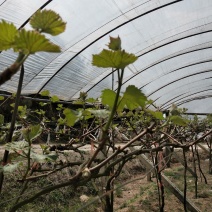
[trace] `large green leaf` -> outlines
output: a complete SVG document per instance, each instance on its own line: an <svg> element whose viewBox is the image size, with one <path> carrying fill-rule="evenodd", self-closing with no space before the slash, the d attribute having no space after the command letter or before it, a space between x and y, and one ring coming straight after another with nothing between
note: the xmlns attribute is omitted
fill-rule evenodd
<svg viewBox="0 0 212 212"><path fill-rule="evenodd" d="M93 59L92 63L93 65L98 67L107 68L111 67L114 68L123 69L128 65L136 61L137 59L137 58L134 54L130 54L126 52L123 50L113 51L104 49L101 53L97 55L93 55Z"/></svg>
<svg viewBox="0 0 212 212"><path fill-rule="evenodd" d="M125 92L124 93L122 100L122 101L128 108L128 109L132 110L138 108L140 106L145 106L145 103L147 99L145 95L141 92L142 91L133 85L131 85L127 87Z"/></svg>
<svg viewBox="0 0 212 212"><path fill-rule="evenodd" d="M170 120L175 124L181 126L187 126L188 122L189 121L179 116L170 116Z"/></svg>
<svg viewBox="0 0 212 212"><path fill-rule="evenodd" d="M36 30L40 32L48 33L54 36L64 32L64 31L66 27L66 23L61 19L60 15L51 10L38 10L32 17L30 21L31 26Z"/></svg>
<svg viewBox="0 0 212 212"><path fill-rule="evenodd" d="M110 43L108 45L109 49L114 50L114 51L121 50L121 40L119 36L116 38L110 37Z"/></svg>
<svg viewBox="0 0 212 212"><path fill-rule="evenodd" d="M33 54L33 53L42 51L49 52L60 52L60 47L52 43L43 35L35 31L27 31L24 29L22 29L19 34L15 39L15 44L14 51L22 51L26 54Z"/></svg>
<svg viewBox="0 0 212 212"><path fill-rule="evenodd" d="M110 110L111 110L114 104L115 99L116 95L115 91L108 89L106 89L102 91L101 99L102 103L102 104L107 105L108 105Z"/></svg>
<svg viewBox="0 0 212 212"><path fill-rule="evenodd" d="M73 110L66 108L63 112L63 113L65 116L67 125L69 126L73 126L74 125L76 120L78 119L77 115Z"/></svg>
<svg viewBox="0 0 212 212"><path fill-rule="evenodd" d="M5 50L12 48L14 43L15 37L18 32L14 24L10 23L5 22L7 21L2 20L0 23L0 51Z"/></svg>

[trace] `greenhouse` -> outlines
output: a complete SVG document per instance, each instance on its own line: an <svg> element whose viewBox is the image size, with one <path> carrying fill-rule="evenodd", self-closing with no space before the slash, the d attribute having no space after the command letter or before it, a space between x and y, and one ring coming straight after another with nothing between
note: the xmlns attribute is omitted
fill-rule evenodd
<svg viewBox="0 0 212 212"><path fill-rule="evenodd" d="M67 0L0 0L0 162L0 211L102 211L106 212L155 211L211 211L212 203L212 73L210 66L212 62L212 0L83 0L79 1Z"/></svg>

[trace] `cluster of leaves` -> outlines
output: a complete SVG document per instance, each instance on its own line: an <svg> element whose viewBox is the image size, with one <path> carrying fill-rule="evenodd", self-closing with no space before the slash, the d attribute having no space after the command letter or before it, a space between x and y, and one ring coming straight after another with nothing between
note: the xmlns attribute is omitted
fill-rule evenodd
<svg viewBox="0 0 212 212"><path fill-rule="evenodd" d="M18 52L18 56L15 62L8 68L3 71L0 75L0 85L8 80L18 71L20 67L24 62L30 54L34 54L34 53L42 51L49 52L60 52L60 47L52 42L41 33L47 33L53 36L57 35L63 32L65 29L66 24L61 18L58 14L53 11L49 10L39 10L32 16L30 20L30 24L33 30L27 30L23 28L18 30L13 23L9 23L3 20L0 23L0 51L11 49L15 52Z"/></svg>
<svg viewBox="0 0 212 212"><path fill-rule="evenodd" d="M53 52L60 52L60 47L52 43L43 35L40 33L48 33L54 36L62 33L65 29L65 24L62 20L59 15L54 12L50 10L46 10L40 11L36 12L30 20L30 24L34 30L28 30L22 29L18 30L13 23L9 23L3 20L0 23L0 49L1 51L10 49L11 48L16 52L21 52L27 55L29 54L33 54L40 51Z"/></svg>

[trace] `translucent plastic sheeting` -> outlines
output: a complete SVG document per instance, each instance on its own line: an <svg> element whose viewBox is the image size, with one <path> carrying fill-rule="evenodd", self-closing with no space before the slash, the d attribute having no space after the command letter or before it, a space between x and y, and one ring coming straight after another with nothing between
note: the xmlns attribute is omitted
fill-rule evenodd
<svg viewBox="0 0 212 212"><path fill-rule="evenodd" d="M189 111L192 111L192 113L201 113L198 111L203 111L203 112L207 111L207 113L212 113L211 102L211 97L212 99L211 95L210 97L206 98L208 97L203 97L199 99L193 99L190 101L186 103L180 105L181 108L189 108Z"/></svg>
<svg viewBox="0 0 212 212"><path fill-rule="evenodd" d="M164 5L173 1L164 0L160 3L157 1L140 1L139 6L136 1L128 2L128 4L125 3L121 8L118 7L115 1L102 1L101 3L98 1L93 1L95 7L89 4L91 3L87 1L79 2L76 6L78 12L78 8L85 12L74 14L78 15L76 20L72 22L78 26L79 30L75 31L71 30L74 26L72 28L66 27L70 34L68 35L73 35L75 38L70 40L69 46L72 45L62 54L63 62L69 63L74 63L74 58L77 52L91 44L92 42L111 30L137 16L139 10L139 15L158 7L158 3ZM50 90L54 88L54 84L57 83L57 79L60 78L61 83L61 73L70 72L70 76L76 75L75 74L74 70L69 69L67 65L63 65L59 71L52 75L53 77L49 79L46 78L46 84L43 85L42 89ZM92 45L80 54L81 55L91 61L92 54L97 53L104 47L107 42L108 44L109 36L105 36L97 42ZM53 1L55 5L49 4L48 7L53 7L58 9L62 8L61 13L64 9L65 5L57 6L56 8L57 1ZM90 69L89 77L86 79L87 83L85 85L88 84L94 79L92 75L92 69ZM72 97L70 92L69 93L70 99L76 96L75 87L73 90ZM84 90L84 82L79 87ZM49 67L52 71L51 63L46 70L49 71ZM103 72L99 71L95 76L96 77ZM67 85L66 81L67 79L63 78L65 86ZM79 42L73 43L75 39L80 40ZM124 28L129 32L130 28ZM58 94L56 95L60 95L59 90L57 90ZM70 90L70 86L66 88L70 91ZM69 7L68 3L65 7ZM61 35L61 36L65 36L65 33ZM54 62L58 62L56 58ZM85 21L82 23L82 19ZM86 31L86 37L84 34ZM72 14L70 10L70 15ZM137 11L136 13L135 8Z"/></svg>
<svg viewBox="0 0 212 212"><path fill-rule="evenodd" d="M8 1L0 1L0 17L12 22L20 26L39 8L47 2L46 9L52 9L60 14L67 23L67 29L63 34L53 37L49 36L51 41L61 46L62 52L58 54L39 53L31 56L25 63L25 74L22 94L36 93L48 89L52 94L57 95L62 99L67 100L78 98L81 91L86 91L90 96L99 97L103 88L117 88L117 76L112 74L112 70L96 68L91 65L92 55L100 52L109 41L109 36L120 36L122 40L122 46L128 52L136 54L139 58L134 64L126 68L122 92L128 85L135 84L160 107L167 108L173 103L189 105L189 112L193 112L195 107L191 107L193 100L206 96L210 101L210 80L212 76L210 71L212 39L212 0L183 0L106 0L102 1L96 0L83 0L79 1L71 0L37 1ZM12 51L0 53L0 70L2 70L14 61L16 56ZM18 80L18 73L10 81L3 85L0 89L12 92L16 91ZM212 105L210 109L203 107L204 111L198 110L202 113L212 111ZM10 16L15 6L19 9ZM27 12L23 12L28 8ZM30 27L26 24L26 28Z"/></svg>
<svg viewBox="0 0 212 212"><path fill-rule="evenodd" d="M162 102L162 104L160 104L162 108L166 108L168 109L171 105L172 103L176 103L175 104L180 101L187 99L190 99L190 96L193 95L198 95L202 92L206 92L211 93L212 86L211 83L211 78L206 78L204 79L198 79L197 81L190 83L185 84L172 90L170 90L165 94L169 97L164 98L166 99L162 98L166 95L161 96L156 99L157 102ZM204 82L204 86L203 84L202 82Z"/></svg>
<svg viewBox="0 0 212 212"><path fill-rule="evenodd" d="M48 1L40 0L1 0L0 3L0 20L5 19L3 20L8 21L14 23L16 27L20 27L31 15L43 5Z"/></svg>

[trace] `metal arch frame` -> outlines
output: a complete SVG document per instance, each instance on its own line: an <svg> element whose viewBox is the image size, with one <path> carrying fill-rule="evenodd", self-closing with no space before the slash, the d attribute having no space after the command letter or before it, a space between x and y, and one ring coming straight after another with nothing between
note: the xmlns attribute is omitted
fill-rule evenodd
<svg viewBox="0 0 212 212"><path fill-rule="evenodd" d="M37 12L39 10L40 10L44 9L47 5L53 1L54 0L47 0L49 1L45 1L47 2L45 3L37 10L22 24L19 28L20 29L24 27L29 21L33 14Z"/></svg>
<svg viewBox="0 0 212 212"><path fill-rule="evenodd" d="M50 78L49 79L40 89L37 93L37 94L35 94L36 96L49 82L54 76L60 72L60 70L62 70L65 66L69 64L69 62L70 62L82 52L85 50L94 43L103 37L104 36L102 36L98 38L88 46L87 46L80 51L81 52L75 53L78 55L76 55L70 59L64 64L63 64L57 72ZM100 29L104 26L106 25L106 24L105 24L101 26L96 30L95 30L84 37L84 38L79 41L78 41L71 46L77 45L76 44L84 39L93 33ZM39 71L40 72L35 75L37 76L49 65L47 65ZM121 26L117 26L117 27L106 33L105 35L109 33L117 28L118 28ZM126 14L124 13L121 15L119 16L114 19L111 20L113 21L117 19L118 17L123 16L123 14ZM144 4L144 3L143 3L133 8L134 9ZM51 64L52 61L56 59L55 58L52 60L47 64ZM70 47L66 49L66 51L70 49L72 47ZM152 0L147 0L145 3L151 1ZM62 55L61 53L60 55L56 57L56 58ZM32 79L28 82L30 82L34 79ZM137 18L137 15L134 19L133 20ZM110 21L108 22L107 23L107 24L109 23L112 21ZM128 12L132 10L132 9L130 10L126 12ZM179 0L182 1L184 0Z"/></svg>
<svg viewBox="0 0 212 212"><path fill-rule="evenodd" d="M69 63L75 58L89 47L105 36L117 29L137 19L152 12L156 11L163 8L182 1L184 0L175 0L175 1L165 4L148 11L141 14L121 24L105 33L90 43L85 47L78 52L63 65L50 77L38 91L37 93L41 92L41 91L51 80L55 76Z"/></svg>
<svg viewBox="0 0 212 212"><path fill-rule="evenodd" d="M205 73L212 72L212 69L208 70L207 70L196 73L190 74L186 76L180 78L166 84L167 85L161 86L161 87L150 94L147 96L149 97L153 94L166 87L176 82L184 79L187 78L197 75Z"/></svg>
<svg viewBox="0 0 212 212"><path fill-rule="evenodd" d="M189 99L188 99L177 104L177 106L179 106L183 104L191 102L197 100L205 99L210 98L212 98L212 95L207 95L209 96L201 96L203 97L199 96L201 97L197 97Z"/></svg>
<svg viewBox="0 0 212 212"><path fill-rule="evenodd" d="M0 6L1 6L8 0L3 0L5 1L1 3Z"/></svg>
<svg viewBox="0 0 212 212"><path fill-rule="evenodd" d="M203 60L205 61L201 61L194 63L190 63L192 64L186 65L181 67L166 73L166 74L161 75L160 77L167 75L171 73L179 70L184 68L188 68L190 66L196 65L209 62L212 62L212 60ZM179 56L186 54L192 53L198 51L200 51L212 48L212 46L210 47L204 47L200 49L192 50L182 54L177 55L168 59L163 60L160 62L156 64L156 65L162 62L164 62L170 59L172 59ZM154 82L157 79L153 79L152 81L145 84L138 89L141 89L150 84ZM149 67L150 68L153 66Z"/></svg>
<svg viewBox="0 0 212 212"><path fill-rule="evenodd" d="M170 106L172 104L174 103L172 101L176 99L176 101L177 101L184 98L189 96L190 95L184 96L181 98L178 97L182 97L180 96L185 95L189 92L185 92L183 93L182 93L178 95L176 95L176 96L172 98L167 100L168 101L164 101L164 103L159 106L162 108L166 108ZM210 87L208 88L212 87L212 86L206 85L208 86L205 86L203 90L198 89L200 90L197 92L195 92L189 95L197 94L198 92L202 92L210 90L212 90L212 88L210 89L204 89L208 87ZM158 98L157 99L157 100L161 98L160 97Z"/></svg>
<svg viewBox="0 0 212 212"><path fill-rule="evenodd" d="M181 98L180 98L173 103L175 103L177 104L177 102L181 102L181 100L185 99L185 102L187 98L192 96L193 95L199 94L204 92L211 91L212 91L212 87L211 89L207 89L201 90L197 92L195 92ZM172 105L170 104L174 104L171 102L169 101L173 101L171 100L175 99L178 97L174 98L168 101L171 103L169 103L167 104L167 102L164 104L160 106L160 108L165 109L166 109ZM179 94L178 98L180 96ZM205 96L207 96L206 94ZM167 105L165 105L166 103ZM198 99L198 96L197 97Z"/></svg>
<svg viewBox="0 0 212 212"><path fill-rule="evenodd" d="M165 87L178 81L188 77L200 74L206 72L211 72L212 70L207 70L209 71L205 71L191 74L180 78L175 80L160 87L153 92L151 92L148 96L148 97L157 92ZM211 60L205 60L197 62L187 65L181 67L171 71L172 72L168 72L167 74L177 71L178 71L182 69L186 68L200 64L203 64L208 62L212 62L212 58ZM146 85L139 88L140 89L141 89L145 87ZM147 84L153 83L151 82ZM162 75L165 76L165 75L166 74Z"/></svg>
<svg viewBox="0 0 212 212"><path fill-rule="evenodd" d="M187 94L185 93L182 94L182 93L178 95L162 104L162 109L163 107L166 108L168 107L169 104L170 106L173 102L168 104L166 107L165 105L164 107L164 105L173 100L179 97L184 94ZM200 74L206 72L212 72L212 70L207 70L209 71L203 71L199 73L189 75L185 77L183 77L177 80L178 81L188 77L192 77L191 76ZM195 93L193 93L189 95L182 97L181 99L183 99L187 97L191 96L197 93L199 92L197 92ZM161 96L157 98L152 102L154 103L159 99L160 99ZM207 90L198 91L201 92L212 90L212 89L205 89ZM169 85L173 83L168 83ZM206 78L203 80L207 79L209 78ZM177 100L178 102L179 100L179 99Z"/></svg>
<svg viewBox="0 0 212 212"><path fill-rule="evenodd" d="M163 107L167 108L169 106L163 106L167 104L170 105L174 103L172 102L173 103L168 103L175 99L179 98L181 95L185 95L187 92L182 93L182 91L180 94L175 96L174 98L167 100L164 104L160 105L161 108L161 105L163 109ZM159 98L160 100L161 96L157 98L152 102L155 103ZM208 77L203 80L209 80L208 79L212 78L212 77ZM198 82L202 81L203 79L199 80L194 82ZM207 85L206 87L212 87L211 85ZM206 89L203 91L209 90L211 89ZM191 95L195 94L193 93L191 94L189 95ZM182 98L183 99L185 96Z"/></svg>
<svg viewBox="0 0 212 212"><path fill-rule="evenodd" d="M160 48L175 42L186 39L191 37L196 36L207 33L212 32L212 30L208 30L204 32L201 32L190 35L180 38L170 42L168 42L162 45L150 50L149 51L142 54L137 57L140 57L153 51ZM160 63L173 58L179 56L189 53L194 52L199 50L194 50L186 53L182 53L176 56L170 57L172 58L164 59L164 60L159 62L156 64L153 65L158 65ZM130 80L144 71L146 71L146 69L144 70L143 70L137 73L123 83L123 84ZM202 48L205 49L209 49L207 48ZM146 68L148 69L149 68L151 67ZM201 48L200 50L202 50Z"/></svg>
<svg viewBox="0 0 212 212"><path fill-rule="evenodd" d="M189 97L198 93L201 93L207 91L212 91L212 89L207 89L193 93L190 94L179 99L175 102L174 102L175 103L177 104L175 105L179 105L176 103L177 102L181 100L185 99L184 101L188 102L191 101L192 98L186 100L187 99L184 98ZM182 95L184 94L180 94L175 97L169 100L161 106L159 107L163 110L165 110L171 106L171 104L173 104L173 102L171 102L173 100L181 96ZM154 103L159 99L161 98L159 97L152 102ZM172 103L167 104L169 105L163 106L169 102L170 102ZM198 98L200 97L195 97L192 99ZM201 98L203 99L203 95ZM209 87L211 87L210 85Z"/></svg>
<svg viewBox="0 0 212 212"><path fill-rule="evenodd" d="M183 55L188 54L194 52L203 50L212 48L212 46L210 47L205 47L189 51L177 54L178 55L171 56L167 58L161 60L152 64L138 72L129 78L125 81L122 83L124 84L141 73L148 70L148 69L153 67L161 63L174 58ZM190 37L197 36L203 34L212 32L212 30L206 30L208 31L193 34L179 39L177 39L171 42L169 42L165 44L154 49L155 50L162 47L167 45L181 40L186 39ZM87 91L88 92L92 89L102 81L110 75L112 74L110 73L102 78L98 83L90 87ZM150 52L154 50L151 50L149 51L137 56L138 57L140 57L144 55L149 53ZM140 89L142 88L141 86Z"/></svg>

